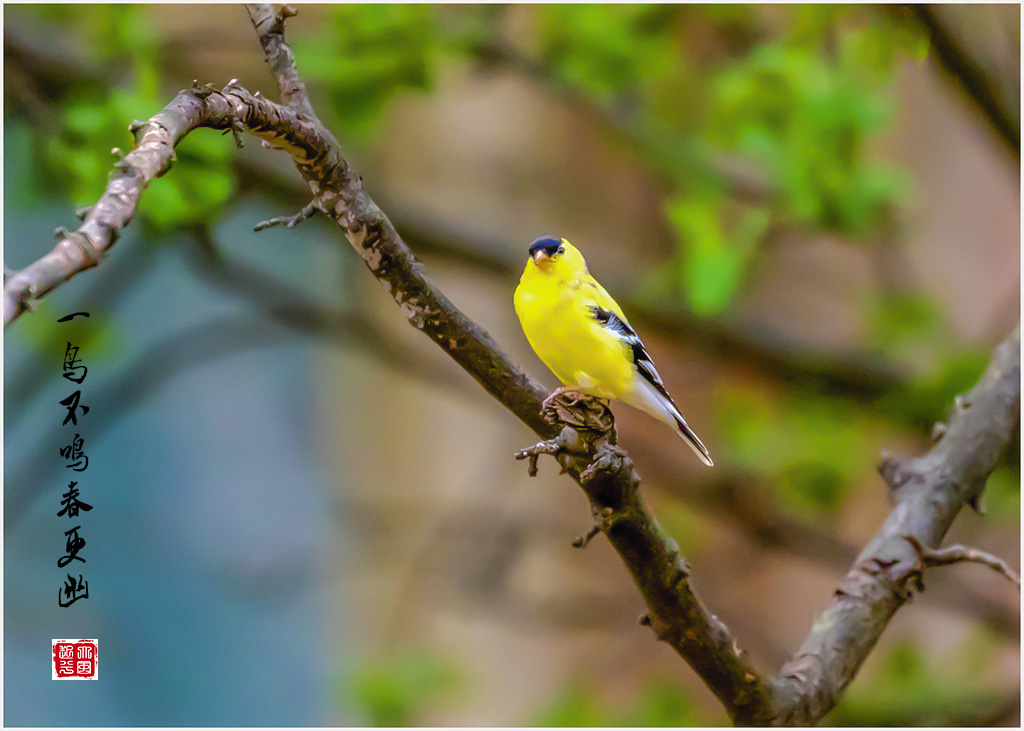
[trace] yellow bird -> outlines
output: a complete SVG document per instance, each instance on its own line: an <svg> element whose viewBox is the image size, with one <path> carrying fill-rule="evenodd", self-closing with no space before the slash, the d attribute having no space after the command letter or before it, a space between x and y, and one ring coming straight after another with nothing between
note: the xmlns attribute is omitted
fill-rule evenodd
<svg viewBox="0 0 1024 731"><path fill-rule="evenodd" d="M672 426L706 466L713 466L708 450L680 414L645 348L619 306L589 272L582 254L564 238L540 237L529 248L530 256L514 296L514 305L527 339L538 356L565 386L564 390L578 390L600 398L621 400Z"/></svg>

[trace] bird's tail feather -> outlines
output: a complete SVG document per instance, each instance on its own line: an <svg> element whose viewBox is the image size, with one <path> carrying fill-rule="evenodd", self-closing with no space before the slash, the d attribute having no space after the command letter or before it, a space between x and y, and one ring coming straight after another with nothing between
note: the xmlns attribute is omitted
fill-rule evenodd
<svg viewBox="0 0 1024 731"><path fill-rule="evenodd" d="M681 416L677 416L673 414L680 436L706 466L713 468L714 464L706 447Z"/></svg>
<svg viewBox="0 0 1024 731"><path fill-rule="evenodd" d="M636 386L631 394L626 399L628 403L652 415L670 425L675 425L680 436L706 466L713 466L713 462L706 447L688 425L671 400L664 393L657 390L637 373L635 382Z"/></svg>

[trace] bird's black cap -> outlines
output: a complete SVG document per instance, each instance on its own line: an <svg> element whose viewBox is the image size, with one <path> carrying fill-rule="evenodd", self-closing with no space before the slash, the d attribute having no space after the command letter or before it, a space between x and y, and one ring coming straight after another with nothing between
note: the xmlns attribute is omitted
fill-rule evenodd
<svg viewBox="0 0 1024 731"><path fill-rule="evenodd" d="M545 236L537 239L532 243L529 249L529 253L533 258L538 251L542 251L550 257L554 255L562 245L562 241L561 237Z"/></svg>

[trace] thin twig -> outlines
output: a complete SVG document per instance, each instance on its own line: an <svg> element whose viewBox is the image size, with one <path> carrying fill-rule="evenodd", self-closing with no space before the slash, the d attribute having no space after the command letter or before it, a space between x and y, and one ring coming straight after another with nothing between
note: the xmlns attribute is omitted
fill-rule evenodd
<svg viewBox="0 0 1024 731"><path fill-rule="evenodd" d="M1020 575L1015 571L1003 560L978 548L968 547L959 544L940 549L928 549L923 546L916 536L911 535L904 537L913 547L919 561L921 569L931 567L944 566L962 562L970 562L982 564L994 570L1019 587L1021 583ZM923 589L923 584L918 583L919 589Z"/></svg>
<svg viewBox="0 0 1024 731"><path fill-rule="evenodd" d="M286 228L291 229L295 227L300 223L312 217L316 211L316 207L315 202L310 202L297 213L291 216L276 217L259 223L254 227L254 231L258 232L265 229L281 225Z"/></svg>

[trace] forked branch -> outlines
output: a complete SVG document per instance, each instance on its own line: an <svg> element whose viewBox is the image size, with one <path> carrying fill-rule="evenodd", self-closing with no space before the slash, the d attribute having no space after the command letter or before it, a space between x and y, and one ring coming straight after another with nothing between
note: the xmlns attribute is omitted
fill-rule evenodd
<svg viewBox="0 0 1024 731"><path fill-rule="evenodd" d="M41 298L63 282L85 270L98 265L132 219L144 190L152 180L169 172L174 160L174 147L190 132L203 127L221 130L244 131L263 139L267 145L286 150L304 174L314 177L336 168L343 163L332 140L322 137L326 132L321 125L312 123L295 111L250 93L233 81L219 91L210 85L182 90L161 112L144 122L135 122L129 127L136 139L136 146L115 164L105 191L96 204L82 211L84 222L75 232L57 229L58 242L54 249L24 269L6 278L4 284L4 321L7 326L24 312L33 300Z"/></svg>

